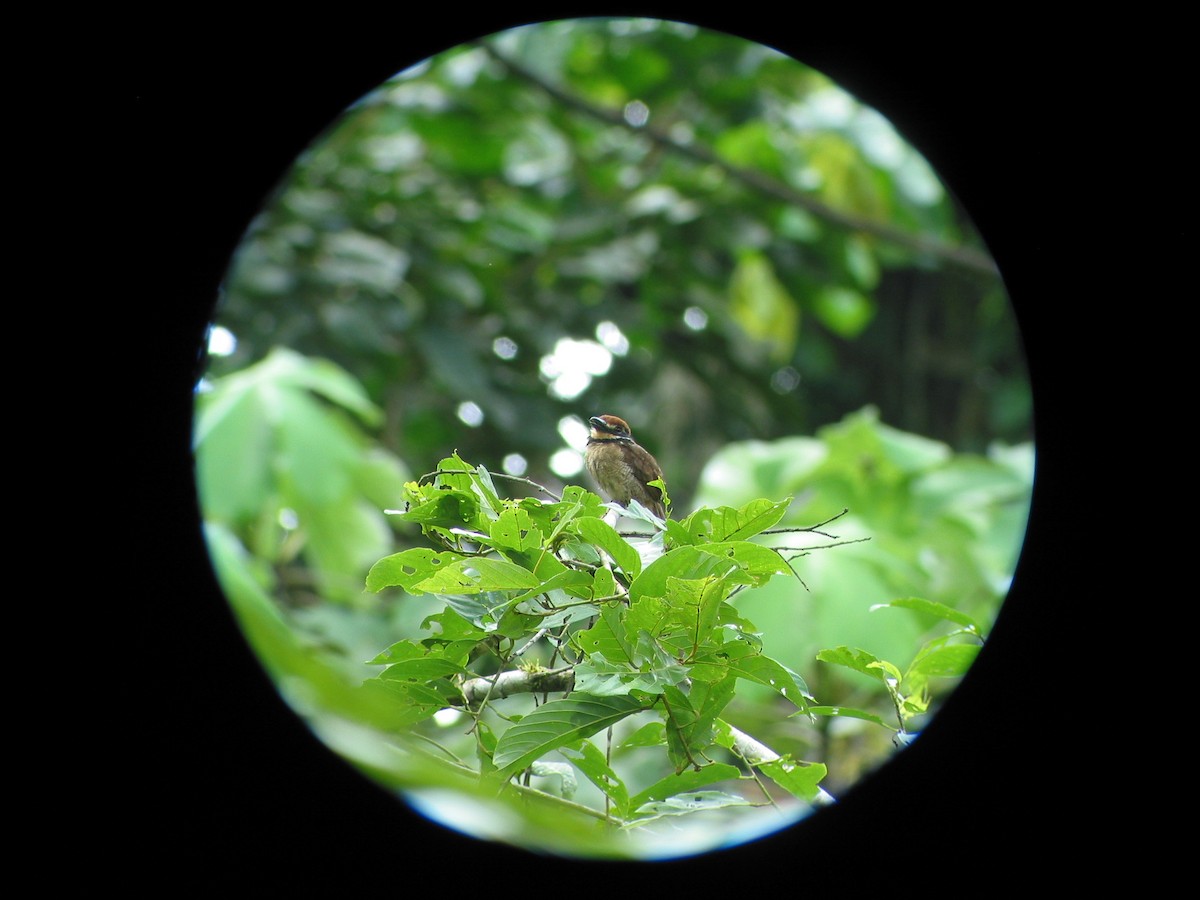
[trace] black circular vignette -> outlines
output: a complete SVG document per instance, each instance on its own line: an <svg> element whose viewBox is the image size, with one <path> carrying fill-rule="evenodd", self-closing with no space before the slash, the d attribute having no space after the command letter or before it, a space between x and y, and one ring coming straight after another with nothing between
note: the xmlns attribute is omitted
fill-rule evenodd
<svg viewBox="0 0 1200 900"><path fill-rule="evenodd" d="M1060 689L1043 662L1067 628L1053 589L1060 552L1049 518L1062 500L1063 445L1069 424L1053 352L1065 333L1051 300L1063 277L1053 271L1056 210L1029 211L1018 198L1050 199L1076 148L1061 107L1071 76L1048 41L1013 50L1022 30L1003 25L987 45L942 37L934 22L904 38L886 27L867 39L848 13L841 29L794 27L762 13L731 20L683 14L663 3L637 14L681 18L769 44L822 71L886 115L929 160L975 220L1003 274L1023 332L1034 391L1038 465L1031 523L1011 592L980 659L923 736L828 810L779 834L730 850L661 863L585 863L539 856L465 837L432 824L385 793L320 743L283 702L246 644L212 574L202 543L189 454L193 386L199 372L198 353L226 266L245 228L291 162L345 107L398 70L462 41L540 17L470 16L455 24L421 24L417 37L399 16L386 36L352 22L302 29L288 41L240 38L157 55L135 87L134 109L146 164L138 173L151 235L158 243L145 308L161 325L153 350L150 407L159 411L145 434L146 456L154 460L153 505L176 513L146 530L147 555L180 594L146 608L147 641L192 648L186 670L170 673L146 729L146 751L131 754L129 780L135 798L147 801L144 840L161 864L207 884L384 884L414 866L428 866L432 886L447 869L468 864L483 882L493 876L573 879L582 864L676 884L743 885L780 874L792 888L856 884L884 891L966 874L983 882L1062 859L1058 836L1075 825L1073 749L1049 703ZM173 176L189 186L187 197L171 193Z"/></svg>

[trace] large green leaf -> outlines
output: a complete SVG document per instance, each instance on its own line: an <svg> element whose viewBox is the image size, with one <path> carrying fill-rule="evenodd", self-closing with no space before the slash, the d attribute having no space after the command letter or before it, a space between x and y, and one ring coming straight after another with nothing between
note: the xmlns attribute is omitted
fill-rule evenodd
<svg viewBox="0 0 1200 900"><path fill-rule="evenodd" d="M542 756L564 745L587 737L645 708L644 702L627 695L596 697L578 691L565 698L547 702L509 728L498 741L493 762L501 776L511 776Z"/></svg>
<svg viewBox="0 0 1200 900"><path fill-rule="evenodd" d="M653 641L670 646L679 657L692 657L701 648L710 643L720 608L729 590L727 574L722 576L711 575L702 579L683 579L668 577L667 590L663 597L643 596L631 605L625 617L625 633L630 643L636 643L640 634L647 634Z"/></svg>
<svg viewBox="0 0 1200 900"><path fill-rule="evenodd" d="M692 535L698 537L702 536L713 543L734 540L746 540L774 526L782 519L791 503L790 499L775 503L765 499L754 500L740 508L726 506L699 509L682 523L682 527Z"/></svg>
<svg viewBox="0 0 1200 900"><path fill-rule="evenodd" d="M597 545L611 556L614 562L630 577L635 577L640 573L642 565L639 553L606 522L599 518L587 516L575 518L571 528L584 539Z"/></svg>
<svg viewBox="0 0 1200 900"><path fill-rule="evenodd" d="M444 567L452 563L457 557L453 553L435 551L429 548L413 548L386 557L375 563L368 572L366 585L369 590L377 592L387 587L398 586L411 593L417 592L416 586Z"/></svg>
<svg viewBox="0 0 1200 900"><path fill-rule="evenodd" d="M527 569L508 561L474 557L452 561L424 580L415 585L413 590L419 592L468 594L489 591L524 590L537 587L540 583L536 576Z"/></svg>
<svg viewBox="0 0 1200 900"><path fill-rule="evenodd" d="M661 556L644 569L639 577L632 582L629 590L631 602L635 602L643 597L663 597L667 593L669 577L687 580L701 580L711 576L726 576L743 583L753 583L751 578L733 573L740 568L737 560L724 558L719 550L715 553L705 552L697 546L678 548Z"/></svg>
<svg viewBox="0 0 1200 900"><path fill-rule="evenodd" d="M520 552L527 552L540 549L543 543L543 532L534 525L532 518L526 510L516 507L504 509L492 524L490 536L493 545L499 549Z"/></svg>
<svg viewBox="0 0 1200 900"><path fill-rule="evenodd" d="M440 491L429 501L413 507L406 512L394 514L397 520L414 523L424 526L435 526L445 528L459 528L474 524L479 513L479 502L472 493L464 491L448 490Z"/></svg>
<svg viewBox="0 0 1200 900"><path fill-rule="evenodd" d="M775 575L793 575L792 570L777 550L757 544L744 541L729 541L717 543L696 545L699 551L734 562L749 579L752 584L759 585L763 584Z"/></svg>
<svg viewBox="0 0 1200 900"><path fill-rule="evenodd" d="M627 694L635 690L650 694L659 694L666 686L678 684L687 676L688 668L657 647L652 645L642 650L643 659L637 667L621 662L612 662L597 653L575 665L575 686L577 690L599 696Z"/></svg>
<svg viewBox="0 0 1200 900"><path fill-rule="evenodd" d="M677 773L688 767L697 768L705 758L704 751L715 741L714 723L721 712L734 696L736 679L730 676L718 682L694 681L687 695L674 686L665 687L662 696L668 751Z"/></svg>
<svg viewBox="0 0 1200 900"><path fill-rule="evenodd" d="M628 805L633 813L646 804L681 794L697 791L701 788L724 781L730 781L739 778L741 773L737 767L729 764L716 763L704 766L700 770L688 769L679 773L674 773L660 780L631 798Z"/></svg>
<svg viewBox="0 0 1200 900"><path fill-rule="evenodd" d="M978 644L952 644L926 650L919 653L906 671L905 678L958 677L963 676L974 662L981 648Z"/></svg>
<svg viewBox="0 0 1200 900"><path fill-rule="evenodd" d="M817 655L818 660L851 669L878 681L883 682L887 680L889 673L884 662L874 655L861 649L851 649L844 646L820 651ZM898 675L894 675L898 682Z"/></svg>

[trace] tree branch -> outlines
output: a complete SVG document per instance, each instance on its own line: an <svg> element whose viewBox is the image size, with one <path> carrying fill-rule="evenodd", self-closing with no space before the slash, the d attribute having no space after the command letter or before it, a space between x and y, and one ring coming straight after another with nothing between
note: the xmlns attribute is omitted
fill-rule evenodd
<svg viewBox="0 0 1200 900"><path fill-rule="evenodd" d="M547 81L531 70L508 58L487 43L482 43L483 49L513 75L533 85L567 107L602 122L642 133L655 143L699 163L715 166L732 178L769 197L802 208L842 229L864 233L905 249L934 256L947 263L974 273L996 278L999 274L994 262L988 255L969 247L948 244L877 221L836 209L786 184L758 171L733 165L702 143L683 143L662 130L646 125L636 127L627 122L622 112L598 106Z"/></svg>
<svg viewBox="0 0 1200 900"><path fill-rule="evenodd" d="M569 666L554 670L530 671L519 669L471 679L462 684L461 690L469 705L473 705L489 696L506 697L518 693L571 691L574 686L574 668ZM750 766L756 766L779 759L779 755L765 745L731 725L730 730L734 740L734 752ZM821 788L815 803L822 805L834 802L834 798Z"/></svg>
<svg viewBox="0 0 1200 900"><path fill-rule="evenodd" d="M504 698L514 694L537 692L570 692L574 686L574 668L570 666L554 670L530 671L519 669L502 672L492 676L483 676L467 680L461 685L460 689L468 706L475 706L489 696Z"/></svg>
<svg viewBox="0 0 1200 900"><path fill-rule="evenodd" d="M765 745L729 724L730 731L734 740L734 750L748 765L757 766L780 759L779 755ZM815 803L819 805L826 805L835 802L834 798L823 789L817 787L818 793Z"/></svg>

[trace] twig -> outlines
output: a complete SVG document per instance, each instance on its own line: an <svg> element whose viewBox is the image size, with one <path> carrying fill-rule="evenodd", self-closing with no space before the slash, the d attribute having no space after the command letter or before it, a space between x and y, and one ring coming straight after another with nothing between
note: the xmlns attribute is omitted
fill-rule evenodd
<svg viewBox="0 0 1200 900"><path fill-rule="evenodd" d="M795 548L789 547L773 548L779 550L795 550L800 552L790 558L796 558L807 555L809 552L820 549L825 549L870 541L871 537L865 537L834 541L835 542L809 547Z"/></svg>
<svg viewBox="0 0 1200 900"><path fill-rule="evenodd" d="M561 502L562 498L545 486L526 478L498 472L493 472L489 470L488 474L494 478L501 478L525 484L547 495L557 502ZM426 473L419 477L418 483L447 474L455 474L474 475L478 473L474 470L467 470L441 469Z"/></svg>
<svg viewBox="0 0 1200 900"><path fill-rule="evenodd" d="M833 539L837 539L838 535L833 535L820 530L823 527L847 514L849 509L844 507L842 511L830 517L823 521L811 526L801 527L789 527L764 530L761 534L794 533L798 532L815 533Z"/></svg>

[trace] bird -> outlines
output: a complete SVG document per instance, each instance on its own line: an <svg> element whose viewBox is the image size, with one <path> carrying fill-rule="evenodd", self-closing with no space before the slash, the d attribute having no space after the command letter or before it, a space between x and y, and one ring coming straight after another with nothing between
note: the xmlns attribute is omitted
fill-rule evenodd
<svg viewBox="0 0 1200 900"><path fill-rule="evenodd" d="M586 468L604 493L613 501L625 507L634 499L657 517L665 520L666 514L661 489L648 483L657 479L665 482L662 470L655 458L634 440L629 425L620 417L606 414L588 419L591 427L585 454Z"/></svg>

